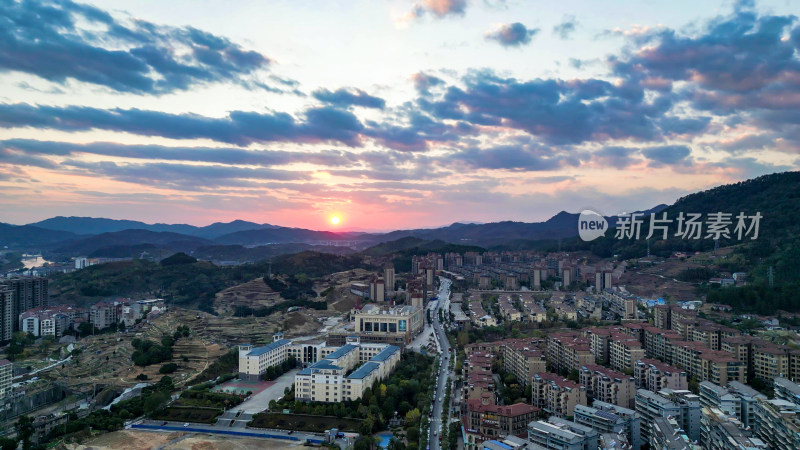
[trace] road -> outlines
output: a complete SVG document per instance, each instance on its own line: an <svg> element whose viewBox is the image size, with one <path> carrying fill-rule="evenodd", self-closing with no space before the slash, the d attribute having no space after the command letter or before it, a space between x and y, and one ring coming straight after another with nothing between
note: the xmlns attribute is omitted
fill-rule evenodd
<svg viewBox="0 0 800 450"><path fill-rule="evenodd" d="M431 313L433 328L436 335L440 351L440 365L438 369L436 386L430 423L429 440L429 449L434 450L440 450L439 440L442 430L447 424L449 406L443 404L447 384L453 376L449 368L449 362L452 357L449 344L443 326L439 321L439 310L443 310L448 315L451 280L441 277L437 304L431 308Z"/></svg>

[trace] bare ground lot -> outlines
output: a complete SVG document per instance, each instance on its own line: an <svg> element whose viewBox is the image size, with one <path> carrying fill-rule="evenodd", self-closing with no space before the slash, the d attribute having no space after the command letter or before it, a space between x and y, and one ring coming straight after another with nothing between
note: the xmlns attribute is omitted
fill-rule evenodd
<svg viewBox="0 0 800 450"><path fill-rule="evenodd" d="M242 438L196 433L166 432L154 432L138 430L124 430L105 434L80 445L71 446L67 448L78 450L122 449L129 450L146 450L157 448L180 450L243 450L257 448L299 449L304 445L297 443L265 439Z"/></svg>

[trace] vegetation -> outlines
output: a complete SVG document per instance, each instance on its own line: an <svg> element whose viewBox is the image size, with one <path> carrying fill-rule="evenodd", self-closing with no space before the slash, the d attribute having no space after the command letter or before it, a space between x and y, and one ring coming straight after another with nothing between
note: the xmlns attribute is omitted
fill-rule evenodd
<svg viewBox="0 0 800 450"><path fill-rule="evenodd" d="M200 383L217 379L219 376L232 374L238 370L238 351L233 350L223 355L216 361L210 365L202 372L193 379L193 382Z"/></svg>
<svg viewBox="0 0 800 450"><path fill-rule="evenodd" d="M268 381L273 380L279 377L297 366L297 362L294 356L289 356L282 364L268 367L262 376L261 375L262 380L266 380Z"/></svg>
<svg viewBox="0 0 800 450"><path fill-rule="evenodd" d="M162 365L159 370L160 375L161 374L169 374L174 373L177 369L178 368L177 364L173 363L168 363L163 365Z"/></svg>
<svg viewBox="0 0 800 450"><path fill-rule="evenodd" d="M202 261L165 265L145 260L132 260L90 266L85 269L67 274L59 274L52 278L51 287L66 301L88 298L97 300L114 295L150 295L163 297L171 304L194 307L213 314L213 302L216 293L228 287L263 276L268 272L267 262L234 266L218 267L211 263ZM292 255L282 255L273 259L272 266L273 273L281 273L294 278L298 283L287 288L287 295L291 296L294 288L300 293L311 295L308 289L301 289L311 285L300 285L301 275L305 274L306 279L363 266L360 255L337 255L313 252L303 252Z"/></svg>
<svg viewBox="0 0 800 450"><path fill-rule="evenodd" d="M332 428L337 428L342 431L358 432L361 425L361 420L357 419L332 416L324 416L301 414L286 414L270 412L263 412L253 416L253 418L246 426L253 428L287 429L317 432L323 432Z"/></svg>
<svg viewBox="0 0 800 450"><path fill-rule="evenodd" d="M171 392L174 387L172 379L168 376L164 376L157 384L143 388L141 395L112 405L109 410L95 410L86 417L78 418L76 414L71 414L68 423L63 427L56 427L49 436L49 440L64 436L78 435L90 429L98 431L115 431L122 428L125 421L146 415L153 414L169 401Z"/></svg>
<svg viewBox="0 0 800 450"><path fill-rule="evenodd" d="M134 363L139 366L145 366L171 360L172 358L172 347L174 343L174 339L170 336L164 336L160 345L150 340L133 339L131 342L135 350L131 356Z"/></svg>
<svg viewBox="0 0 800 450"><path fill-rule="evenodd" d="M182 252L178 252L160 261L161 266L166 266L183 265L196 263L197 259Z"/></svg>
<svg viewBox="0 0 800 450"><path fill-rule="evenodd" d="M717 276L717 272L709 268L705 267L699 267L697 268L689 268L682 271L677 275L677 279L681 281L690 282L707 282L711 278Z"/></svg>

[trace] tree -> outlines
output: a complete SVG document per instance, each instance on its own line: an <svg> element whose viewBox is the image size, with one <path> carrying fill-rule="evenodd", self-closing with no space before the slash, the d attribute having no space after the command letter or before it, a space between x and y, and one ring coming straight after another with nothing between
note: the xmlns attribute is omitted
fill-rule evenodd
<svg viewBox="0 0 800 450"><path fill-rule="evenodd" d="M419 409L415 408L406 413L405 418L406 425L416 425L421 417L421 413Z"/></svg>
<svg viewBox="0 0 800 450"><path fill-rule="evenodd" d="M14 440L9 438L4 437L0 437L0 450L16 450L16 449L18 445L17 441Z"/></svg>
<svg viewBox="0 0 800 450"><path fill-rule="evenodd" d="M22 450L28 450L32 448L32 444L30 440L34 432L33 421L29 416L24 415L19 417L15 427L16 428L17 436L22 444Z"/></svg>

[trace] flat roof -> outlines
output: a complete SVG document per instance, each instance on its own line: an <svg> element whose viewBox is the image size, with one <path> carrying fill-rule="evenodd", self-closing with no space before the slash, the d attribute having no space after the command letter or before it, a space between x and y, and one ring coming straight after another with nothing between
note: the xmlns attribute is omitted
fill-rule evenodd
<svg viewBox="0 0 800 450"><path fill-rule="evenodd" d="M379 364L374 362L367 362L361 366L347 377L349 379L362 379L371 373L379 368Z"/></svg>
<svg viewBox="0 0 800 450"><path fill-rule="evenodd" d="M325 357L325 359L334 360L338 359L344 356L352 351L358 347L352 344L346 344L332 353Z"/></svg>
<svg viewBox="0 0 800 450"><path fill-rule="evenodd" d="M273 350L278 348L284 345L288 345L292 342L284 338L279 340L275 341L262 347L253 348L247 355L250 356L259 356Z"/></svg>

